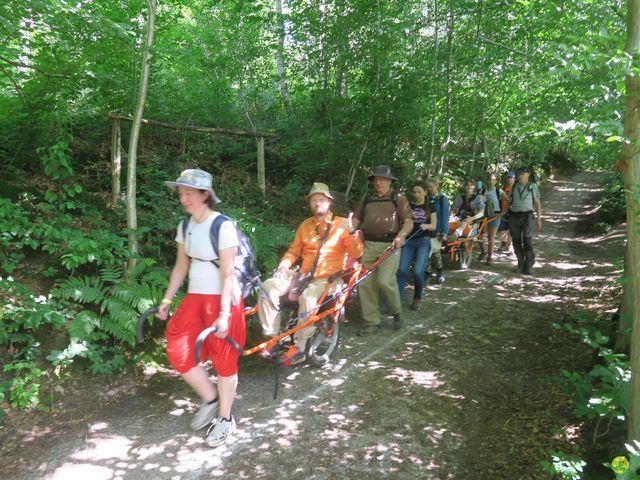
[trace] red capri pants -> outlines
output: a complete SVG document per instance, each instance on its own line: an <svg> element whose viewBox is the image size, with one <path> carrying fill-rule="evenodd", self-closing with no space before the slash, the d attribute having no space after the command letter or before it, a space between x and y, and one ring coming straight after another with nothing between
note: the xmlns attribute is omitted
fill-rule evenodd
<svg viewBox="0 0 640 480"><path fill-rule="evenodd" d="M167 340L167 355L170 363L181 374L186 373L195 366L195 346L198 335L206 328L210 327L217 318L220 308L220 295L187 294L168 323L165 333ZM228 342L212 334L207 337L201 348L201 361L210 358L218 376L231 376L236 374L238 370L238 359L240 355ZM243 303L242 299L237 305L231 305L231 315L229 322L228 336L235 340L240 346L244 346L246 330Z"/></svg>

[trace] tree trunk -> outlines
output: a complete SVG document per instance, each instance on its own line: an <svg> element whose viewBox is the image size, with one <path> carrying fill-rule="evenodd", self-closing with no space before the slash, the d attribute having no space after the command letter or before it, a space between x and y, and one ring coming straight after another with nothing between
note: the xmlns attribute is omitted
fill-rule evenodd
<svg viewBox="0 0 640 480"><path fill-rule="evenodd" d="M257 143L257 169L258 185L263 195L265 195L266 191L265 168L264 140L264 137L259 137L256 139Z"/></svg>
<svg viewBox="0 0 640 480"><path fill-rule="evenodd" d="M119 200L121 184L121 155L122 151L121 144L121 123L120 119L114 118L112 120L112 137L111 152L112 174L112 205L116 206Z"/></svg>
<svg viewBox="0 0 640 480"><path fill-rule="evenodd" d="M275 0L275 6L277 15L278 29L278 43L276 51L276 61L281 95L284 103L290 114L292 111L292 103L290 98L286 81L284 62L284 45L286 32L284 19L282 11L282 0Z"/></svg>
<svg viewBox="0 0 640 480"><path fill-rule="evenodd" d="M452 110L452 96L453 92L452 83L452 58L453 40L454 24L453 9L450 7L447 23L447 53L446 76L446 102L445 125L445 137L440 149L441 153L440 162L438 170L438 175L442 175L444 170L444 166L446 151L451 140Z"/></svg>
<svg viewBox="0 0 640 480"><path fill-rule="evenodd" d="M435 135L437 111L437 96L438 74L438 53L439 41L438 6L439 8L438 0L435 0L434 5L434 53L433 60L434 64L433 69L433 89L431 129L431 146L428 165L428 172L433 171L433 163L435 147Z"/></svg>
<svg viewBox="0 0 640 480"><path fill-rule="evenodd" d="M633 312L633 305L636 294L631 288L625 287L631 280L626 276L630 273L629 259L629 244L625 251L624 267L623 274L624 281L623 285L625 285L622 296L618 313L619 317L618 329L616 343L614 349L615 352L629 354L630 338L631 320Z"/></svg>
<svg viewBox="0 0 640 480"><path fill-rule="evenodd" d="M639 218L640 206L640 152L637 148L640 144L640 78L636 75L626 75L626 106L624 121L624 131L627 141L623 144L621 156L617 165L622 170L626 196L628 259L625 276L628 280L624 288L637 293L640 288L640 236L638 230L640 226ZM631 317L632 327L630 360L631 380L629 395L628 441L640 440L640 295L634 295ZM627 38L625 49L637 65L637 59L640 52L640 0L628 0L627 25Z"/></svg>
<svg viewBox="0 0 640 480"><path fill-rule="evenodd" d="M483 162L481 170L482 172L486 171L487 167L487 165L491 163L491 161L487 144L486 137L483 136L482 140L483 152Z"/></svg>
<svg viewBox="0 0 640 480"><path fill-rule="evenodd" d="M139 92L130 137L128 155L127 188L127 225L129 230L128 237L129 250L131 255L127 265L127 271L131 271L135 267L138 250L137 225L136 196L136 172L137 150L139 135L143 116L147 90L150 66L151 54L151 49L153 42L157 1L155 0L147 0L148 13L147 30L143 58Z"/></svg>

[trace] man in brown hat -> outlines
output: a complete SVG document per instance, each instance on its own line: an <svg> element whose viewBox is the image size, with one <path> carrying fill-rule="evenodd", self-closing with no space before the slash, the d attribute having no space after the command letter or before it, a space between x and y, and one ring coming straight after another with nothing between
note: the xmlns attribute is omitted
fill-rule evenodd
<svg viewBox="0 0 640 480"><path fill-rule="evenodd" d="M281 320L279 311L280 297L290 291L298 274L310 274L311 281L301 293L298 300L299 311L309 311L317 305L317 301L327 286L329 276L346 268L347 258L361 258L363 251L363 244L353 227L351 217L345 218L334 216L330 209L333 197L325 183L313 183L309 193L305 198L309 203L313 216L305 220L298 228L292 243L280 262L272 278L263 283L268 298L259 298L259 316L265 335L273 336L279 333ZM289 365L304 361L307 341L313 334L316 328L310 327L299 331L294 335L295 345L286 352L280 360ZM299 273L291 268L296 262L301 262ZM337 281L336 292L341 286ZM306 318L302 318L299 323L305 322Z"/></svg>
<svg viewBox="0 0 640 480"><path fill-rule="evenodd" d="M375 167L369 179L373 181L374 191L362 198L355 209L353 223L354 227L359 227L364 233L364 253L362 259L363 266L367 268L378 259L389 246L401 247L407 235L413 228L412 213L407 197L391 188L391 184L396 179L391 173L390 166L380 165ZM388 307L394 318L394 328L399 329L402 325L401 301L396 278L400 256L397 250L380 264L370 277L363 281L359 288L359 293L362 315L366 325L357 332L359 336L367 336L377 333L381 327L381 321L379 305L381 295L383 296Z"/></svg>

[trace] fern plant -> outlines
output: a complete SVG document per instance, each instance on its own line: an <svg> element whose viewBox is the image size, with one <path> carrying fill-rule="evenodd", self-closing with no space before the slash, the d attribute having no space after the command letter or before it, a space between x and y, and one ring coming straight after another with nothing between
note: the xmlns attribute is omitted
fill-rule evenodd
<svg viewBox="0 0 640 480"><path fill-rule="evenodd" d="M270 274L275 268L282 254L293 239L293 232L288 227L273 225L262 225L248 224L239 226L250 237L258 265L262 273Z"/></svg>
<svg viewBox="0 0 640 480"><path fill-rule="evenodd" d="M156 266L154 260L146 258L140 261L132 272L126 278L121 267L111 266L102 268L98 277L72 277L59 284L52 292L56 298L71 300L88 308L78 312L70 323L68 331L72 341L85 341L95 338L93 331L102 331L119 341L133 346L135 339L135 322L140 313L158 303L166 283L166 275L163 269Z"/></svg>

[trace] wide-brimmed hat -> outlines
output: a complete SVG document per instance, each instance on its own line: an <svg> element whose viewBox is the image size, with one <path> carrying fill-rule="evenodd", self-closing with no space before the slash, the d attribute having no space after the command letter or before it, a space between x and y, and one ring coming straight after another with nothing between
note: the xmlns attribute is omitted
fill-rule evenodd
<svg viewBox="0 0 640 480"><path fill-rule="evenodd" d="M518 173L529 173L529 169L525 166L521 166L516 169L517 174Z"/></svg>
<svg viewBox="0 0 640 480"><path fill-rule="evenodd" d="M324 195L333 201L333 197L330 192L329 187L324 183L318 182L314 182L309 192L305 197L305 200L307 200L314 194L319 193Z"/></svg>
<svg viewBox="0 0 640 480"><path fill-rule="evenodd" d="M215 193L212 187L212 176L208 172L198 169L187 169L182 172L175 182L165 181L165 185L170 189L175 190L180 186L189 187L210 192L212 201L216 204L220 203L221 201Z"/></svg>
<svg viewBox="0 0 640 480"><path fill-rule="evenodd" d="M373 172L368 178L368 180L372 180L377 177L387 178L393 180L398 180L392 174L389 166L385 165L379 165L374 168Z"/></svg>

